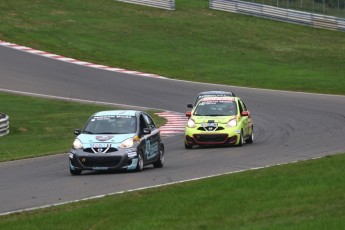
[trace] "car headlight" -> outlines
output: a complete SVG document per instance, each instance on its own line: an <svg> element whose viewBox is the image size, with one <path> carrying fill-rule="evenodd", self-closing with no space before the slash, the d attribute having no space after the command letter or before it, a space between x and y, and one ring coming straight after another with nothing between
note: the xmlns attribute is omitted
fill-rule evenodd
<svg viewBox="0 0 345 230"><path fill-rule="evenodd" d="M193 119L189 119L187 123L187 127L192 128L196 127L196 125Z"/></svg>
<svg viewBox="0 0 345 230"><path fill-rule="evenodd" d="M118 146L121 148L128 148L133 147L134 143L134 139L132 138L130 138L125 140Z"/></svg>
<svg viewBox="0 0 345 230"><path fill-rule="evenodd" d="M73 148L78 149L84 148L83 147L83 146L80 140L79 139L75 139L73 143Z"/></svg>
<svg viewBox="0 0 345 230"><path fill-rule="evenodd" d="M231 120L227 123L228 128L229 127L233 127L237 126L237 122L236 119L233 119Z"/></svg>

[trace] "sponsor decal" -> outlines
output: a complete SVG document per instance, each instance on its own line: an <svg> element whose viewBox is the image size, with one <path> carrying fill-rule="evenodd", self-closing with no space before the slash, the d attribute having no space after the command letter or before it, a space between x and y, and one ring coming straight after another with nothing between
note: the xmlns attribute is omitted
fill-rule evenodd
<svg viewBox="0 0 345 230"><path fill-rule="evenodd" d="M235 101L235 98L231 97L206 97L201 100L204 102L214 102L227 101L231 101L229 102Z"/></svg>
<svg viewBox="0 0 345 230"><path fill-rule="evenodd" d="M107 141L112 138L114 137L112 136L96 136L96 140L101 141Z"/></svg>
<svg viewBox="0 0 345 230"><path fill-rule="evenodd" d="M100 120L110 120L115 118L115 116L113 115L108 115L106 116L94 116L91 120L91 121Z"/></svg>
<svg viewBox="0 0 345 230"><path fill-rule="evenodd" d="M202 127L207 131L213 131L217 129L218 125L218 123L213 122L210 122L206 123L202 123L201 126Z"/></svg>
<svg viewBox="0 0 345 230"><path fill-rule="evenodd" d="M134 119L135 117L134 116L126 115L116 115L116 118L129 118L129 119L133 117Z"/></svg>
<svg viewBox="0 0 345 230"><path fill-rule="evenodd" d="M106 148L112 146L110 144L102 143L92 143L91 146L91 148Z"/></svg>
<svg viewBox="0 0 345 230"><path fill-rule="evenodd" d="M153 142L149 140L146 140L146 142L145 155L146 155L148 159L152 158L157 155L158 151L158 144L157 142Z"/></svg>
<svg viewBox="0 0 345 230"><path fill-rule="evenodd" d="M93 167L93 170L108 170L108 167Z"/></svg>

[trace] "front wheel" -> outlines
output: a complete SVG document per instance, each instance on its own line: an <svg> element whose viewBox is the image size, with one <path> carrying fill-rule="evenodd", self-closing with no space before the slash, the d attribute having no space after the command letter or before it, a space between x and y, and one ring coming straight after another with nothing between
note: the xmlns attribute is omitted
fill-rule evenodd
<svg viewBox="0 0 345 230"><path fill-rule="evenodd" d="M141 172L143 170L144 164L143 155L141 151L138 153L138 161L137 166L135 170L138 172Z"/></svg>
<svg viewBox="0 0 345 230"><path fill-rule="evenodd" d="M164 147L162 144L159 150L159 159L153 163L154 168L162 168L164 164Z"/></svg>
<svg viewBox="0 0 345 230"><path fill-rule="evenodd" d="M73 169L71 165L70 167L70 173L73 175L80 175L82 171L77 169Z"/></svg>
<svg viewBox="0 0 345 230"><path fill-rule="evenodd" d="M252 131L251 134L247 140L246 139L246 143L253 143L254 141L254 131L252 127Z"/></svg>
<svg viewBox="0 0 345 230"><path fill-rule="evenodd" d="M244 143L243 129L242 131L241 129L241 133L239 139L240 139L238 145L236 146L240 146L239 147L243 145Z"/></svg>
<svg viewBox="0 0 345 230"><path fill-rule="evenodd" d="M185 142L185 149L192 149L193 147L193 145L190 145Z"/></svg>

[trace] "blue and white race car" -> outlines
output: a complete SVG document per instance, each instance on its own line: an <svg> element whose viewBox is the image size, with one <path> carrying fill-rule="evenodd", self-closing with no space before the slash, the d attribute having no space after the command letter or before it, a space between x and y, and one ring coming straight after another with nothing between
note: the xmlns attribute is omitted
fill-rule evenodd
<svg viewBox="0 0 345 230"><path fill-rule="evenodd" d="M163 167L164 161L164 145L160 135L160 131L156 126L153 120L146 112L131 110L111 110L98 112L92 115L82 130L77 128L74 132L77 136L70 150L69 157L70 174L75 175L79 175L84 170L108 171L111 170L130 170L140 172L145 165L153 164L154 168L159 168Z"/></svg>

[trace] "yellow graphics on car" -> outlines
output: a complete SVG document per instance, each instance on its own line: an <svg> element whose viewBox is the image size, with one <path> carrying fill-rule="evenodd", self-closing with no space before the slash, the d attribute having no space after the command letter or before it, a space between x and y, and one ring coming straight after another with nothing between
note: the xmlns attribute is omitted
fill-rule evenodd
<svg viewBox="0 0 345 230"><path fill-rule="evenodd" d="M185 136L184 140L185 148L190 149L194 146L219 145L234 145L241 146L245 143L253 143L254 139L253 128L254 127L251 115L242 99L238 97L225 96L221 97L217 96L218 97L204 97L193 107L192 111L186 112L186 115L189 119L186 125Z"/></svg>

